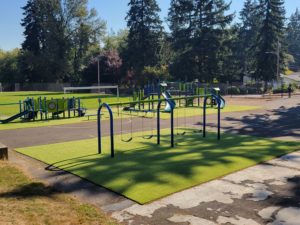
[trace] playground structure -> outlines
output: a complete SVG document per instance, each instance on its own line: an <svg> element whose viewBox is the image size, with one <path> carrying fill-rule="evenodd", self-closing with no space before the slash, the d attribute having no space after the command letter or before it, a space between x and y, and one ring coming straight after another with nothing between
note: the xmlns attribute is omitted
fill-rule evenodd
<svg viewBox="0 0 300 225"><path fill-rule="evenodd" d="M156 124L157 134L156 132L157 143L159 146L161 137L160 130L160 115L162 112L166 112L170 114L170 145L172 148L175 146L174 135L174 111L176 107L176 101L192 99L203 98L203 114L202 123L203 127L202 132L202 136L206 138L206 110L208 105L208 100L212 100L216 102L218 114L217 119L217 139L220 140L221 138L220 132L221 124L220 117L221 119L221 110L225 105L225 100L219 95L212 94L206 95L201 95L182 97L172 98L168 91L162 92L163 99L144 100L135 102L116 103L110 105L106 103L101 104L98 109L97 116L98 142L98 154L102 154L102 143L101 120L101 112L103 108L107 109L109 113L110 127L110 143L111 157L113 158L115 154L114 133L114 120L112 106L122 106L128 104L135 104L145 105L143 104L154 105L156 104L156 113L157 117ZM161 110L162 103L165 103L165 110ZM123 142L128 142L132 140L132 136L131 138ZM132 133L132 117L131 119L131 135ZM124 108L124 110L129 110L127 109ZM121 125L122 127L122 120ZM122 129L121 132L122 135Z"/></svg>
<svg viewBox="0 0 300 225"><path fill-rule="evenodd" d="M50 99L40 97L36 99L32 98L28 98L23 101L19 101L19 103L3 104L1 105L14 105L19 104L19 113L16 114L8 118L1 120L0 121L3 124L11 122L19 118L24 121L37 120L58 119L62 114L62 118L81 117L85 115L86 110L81 103L80 98L74 98Z"/></svg>
<svg viewBox="0 0 300 225"><path fill-rule="evenodd" d="M158 82L156 83L149 83L143 88L134 91L132 96L133 102L130 103L129 106L124 107L123 110L128 111L135 111L148 112L155 111L155 99L167 98L171 98L171 94L172 95L179 99L177 100L178 104L177 107L183 107L194 106L201 107L201 98L204 98L206 96L210 96L208 99L208 104L212 107L218 105L215 99L210 97L212 95L216 95L224 100L220 95L220 89L218 88L200 87L200 84L191 82L190 83L178 82L173 82L169 83L163 82ZM169 113L170 109L167 101L165 111ZM148 107L146 107L145 101L147 101ZM221 106L222 109L225 106ZM196 104L194 103L197 99Z"/></svg>

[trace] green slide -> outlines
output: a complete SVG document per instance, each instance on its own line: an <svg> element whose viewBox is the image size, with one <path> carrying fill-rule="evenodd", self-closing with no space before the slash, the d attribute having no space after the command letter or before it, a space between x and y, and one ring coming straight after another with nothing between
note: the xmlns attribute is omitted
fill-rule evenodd
<svg viewBox="0 0 300 225"><path fill-rule="evenodd" d="M34 115L32 112L26 110L24 111L19 113L6 119L2 120L0 120L0 123L5 124L10 122L23 116L28 115L29 115L29 118L27 119L32 119Z"/></svg>

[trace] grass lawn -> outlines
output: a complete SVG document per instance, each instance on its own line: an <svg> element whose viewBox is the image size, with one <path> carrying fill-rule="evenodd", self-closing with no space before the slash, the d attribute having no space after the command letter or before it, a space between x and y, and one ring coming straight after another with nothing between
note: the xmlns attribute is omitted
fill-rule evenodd
<svg viewBox="0 0 300 225"><path fill-rule="evenodd" d="M98 97L99 99L100 97L103 102L111 103L115 103L119 101L123 102L131 101L133 99L130 97L122 97L121 96L119 100L116 96L110 95L97 94L93 94L87 93L89 94L81 93L72 93L66 94L58 92L4 92L0 93L0 104L12 103L18 103L20 100L23 101L28 97L38 98L39 97L47 97L47 99L56 98L69 98L76 97L76 98L80 97L84 106L85 107L89 109L97 109L98 107ZM0 117L4 115L6 116L13 115L19 112L19 105L2 106L0 105Z"/></svg>
<svg viewBox="0 0 300 225"><path fill-rule="evenodd" d="M0 224L53 224L68 225L66 224L80 225L84 224L89 225L99 225L97 224L109 225L118 224L97 209L89 205L80 203L76 200L64 194L56 192L54 189L46 186L42 183L33 180L24 175L20 170L6 162L0 162Z"/></svg>
<svg viewBox="0 0 300 225"><path fill-rule="evenodd" d="M155 139L147 140L142 138L140 133L134 134L133 142L125 143L120 141L120 136L115 137L116 154L115 158L110 158L109 153L109 138L105 136L103 146L104 154L100 155L97 154L97 139L91 139L24 148L17 149L17 151L49 164L52 169L58 168L70 172L123 195L139 203L143 204L160 198L179 191L248 167L300 149L300 142L289 142L246 136L242 136L230 134L222 134L222 140L217 142L215 133L209 133L207 138L202 138L200 134L189 132L183 136L175 136L176 148L169 148L169 130L163 130L162 145L158 146Z"/></svg>

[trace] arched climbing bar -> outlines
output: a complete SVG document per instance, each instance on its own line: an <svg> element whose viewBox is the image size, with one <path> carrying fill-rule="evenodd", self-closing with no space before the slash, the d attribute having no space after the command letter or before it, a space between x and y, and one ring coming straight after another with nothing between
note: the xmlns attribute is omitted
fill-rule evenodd
<svg viewBox="0 0 300 225"><path fill-rule="evenodd" d="M101 127L101 111L104 106L107 110L108 110L110 118L110 134L111 152L111 157L114 157L114 139L113 114L112 110L108 104L106 103L104 103L100 105L98 109L97 116L98 135L98 154L101 154L102 150Z"/></svg>

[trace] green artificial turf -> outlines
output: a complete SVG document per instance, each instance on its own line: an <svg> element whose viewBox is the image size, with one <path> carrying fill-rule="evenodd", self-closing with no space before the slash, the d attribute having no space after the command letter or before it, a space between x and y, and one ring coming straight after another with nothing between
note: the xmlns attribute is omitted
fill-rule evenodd
<svg viewBox="0 0 300 225"><path fill-rule="evenodd" d="M274 158L296 150L300 149L300 142L290 142L246 136L242 136L229 134L222 134L222 140L216 141L216 133L208 133L207 138L202 138L201 134L197 133L188 132L183 136L176 136L175 140L176 144L176 148L170 148L169 135L169 130L162 130L162 144L158 147L155 138L149 140L143 139L141 133L135 133L132 141L128 143L120 142L120 136L115 136L115 148L116 146L115 158L110 158L109 151L109 137L103 138L104 143L103 145L104 153L100 155L97 154L97 139L92 139L16 149L17 151L49 164L52 169L58 168L70 172L123 195L139 203L143 204L182 190L245 168ZM128 134L123 138L129 138Z"/></svg>

